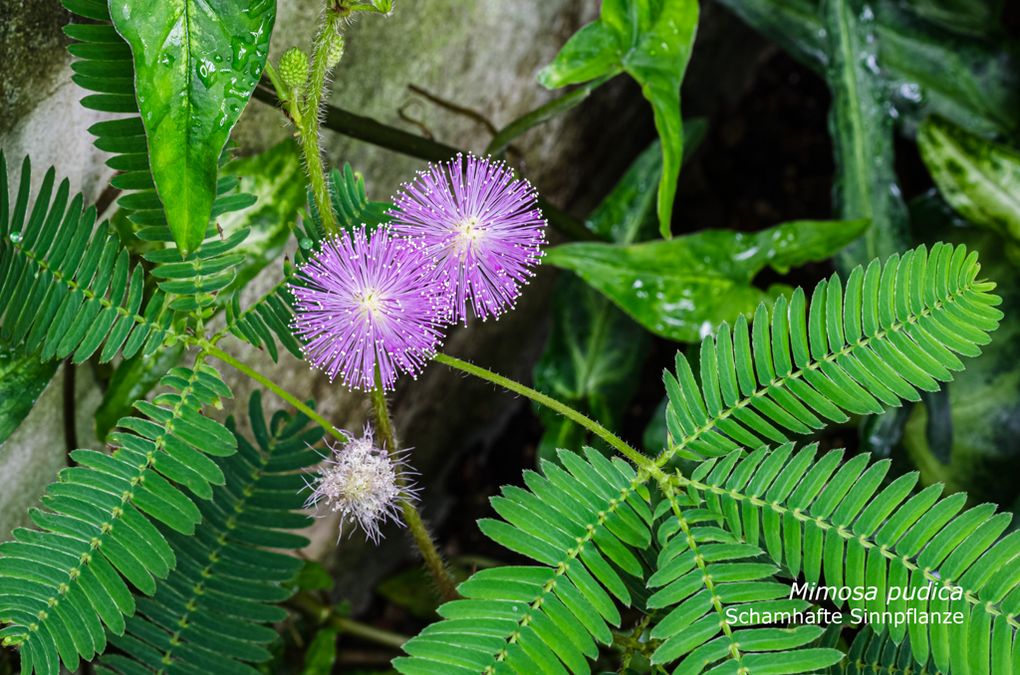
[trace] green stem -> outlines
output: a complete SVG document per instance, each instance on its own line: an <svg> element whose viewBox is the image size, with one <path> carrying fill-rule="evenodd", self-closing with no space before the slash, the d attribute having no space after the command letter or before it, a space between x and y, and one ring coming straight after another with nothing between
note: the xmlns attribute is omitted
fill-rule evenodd
<svg viewBox="0 0 1020 675"><path fill-rule="evenodd" d="M316 623L326 623L342 633L356 636L381 645L398 649L410 639L406 636L378 628L338 614L335 608L322 604L309 594L305 593L299 593L292 598L289 604L304 612L313 618Z"/></svg>
<svg viewBox="0 0 1020 675"><path fill-rule="evenodd" d="M425 161L436 162L446 161L462 150L378 122L373 119L328 104L323 106L325 119L323 126L328 129L354 139ZM597 236L582 223L541 197L538 205L552 227L571 239L584 241L599 240ZM279 99L269 86L260 86L255 89L254 98L270 105L280 106Z"/></svg>
<svg viewBox="0 0 1020 675"><path fill-rule="evenodd" d="M265 387L320 426L328 433L334 437L346 443L349 438L309 406L292 394L280 387L268 377L259 372L210 343L202 343L203 350L208 354L229 365Z"/></svg>
<svg viewBox="0 0 1020 675"><path fill-rule="evenodd" d="M421 553L425 564L432 576L443 599L451 601L460 597L456 590L456 586L442 557L415 503L409 498L401 496L402 515L410 533ZM398 447L389 410L378 369L376 369L376 385L371 394L374 415L377 423L377 432L387 451L395 458ZM398 475L399 487L406 488L406 479Z"/></svg>
<svg viewBox="0 0 1020 675"><path fill-rule="evenodd" d="M607 75L587 83L536 108L523 115L496 132L485 150L485 154L499 155L505 152L512 141L527 131L572 109L587 99L592 92L613 77Z"/></svg>
<svg viewBox="0 0 1020 675"><path fill-rule="evenodd" d="M402 515L433 577L443 598L448 600L460 598L453 581L414 503L409 499L401 498ZM268 377L210 343L205 341L201 345L205 353L218 359L262 385L305 415L332 436L346 443L348 437L301 400L275 383ZM397 445L387 405L380 387L372 392L373 407L377 421L377 431L388 452L397 453ZM406 487L406 481L399 477L400 487Z"/></svg>
<svg viewBox="0 0 1020 675"><path fill-rule="evenodd" d="M384 630L342 616L333 616L329 622L342 633L353 635L372 642L399 650L410 638L394 632Z"/></svg>
<svg viewBox="0 0 1020 675"><path fill-rule="evenodd" d="M534 389L486 369L454 357L440 353L435 356L435 360L448 366L492 383L530 399L554 411L588 430L605 441L641 468L653 474L660 473L654 465L653 461L639 452L619 437L597 422L555 399Z"/></svg>
<svg viewBox="0 0 1020 675"><path fill-rule="evenodd" d="M308 177L315 204L320 215L322 224L327 235L339 234L339 227L333 212L329 189L326 180L319 142L319 125L321 101L331 66L329 62L329 53L332 42L338 38L338 28L340 24L340 15L335 11L327 9L325 21L314 43L311 72L301 113L300 128L300 138Z"/></svg>

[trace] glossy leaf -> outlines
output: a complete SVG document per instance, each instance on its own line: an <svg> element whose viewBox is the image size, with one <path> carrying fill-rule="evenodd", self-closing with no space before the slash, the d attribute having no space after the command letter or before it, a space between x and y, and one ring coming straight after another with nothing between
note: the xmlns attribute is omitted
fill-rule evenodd
<svg viewBox="0 0 1020 675"><path fill-rule="evenodd" d="M269 40L275 18L275 1L261 0L241 4L223 1L171 0L154 4L137 0L111 0L111 15L115 28L130 46L134 62L135 89L147 139L151 172L175 241L184 255L196 249L203 241L215 198L218 161L232 128L251 95L265 65Z"/></svg>
<svg viewBox="0 0 1020 675"><path fill-rule="evenodd" d="M917 19L893 0L884 0L872 6L877 16L876 32L880 59L892 102L907 131L912 133L921 120L930 115L942 116L972 132L984 135L1012 135L1020 125L1020 51L1003 41L977 40L951 32ZM828 39L818 0L719 0L725 5L804 64L823 74L828 60Z"/></svg>
<svg viewBox="0 0 1020 675"><path fill-rule="evenodd" d="M566 44L554 60L539 73L539 80L545 87L556 88L580 83L625 71L641 85L643 94L652 106L657 130L662 143L663 169L658 188L657 209L660 232L665 237L669 237L673 203L682 159L684 139L680 111L680 86L692 49L698 18L697 0L605 0L602 5L600 18L577 32Z"/></svg>
<svg viewBox="0 0 1020 675"><path fill-rule="evenodd" d="M4 442L17 428L31 410L36 401L51 380L59 365L59 362L41 362L35 355L24 355L0 346L0 445Z"/></svg>
<svg viewBox="0 0 1020 675"><path fill-rule="evenodd" d="M956 211L972 223L992 229L1010 241L1013 254L1020 252L1016 247L1020 244L1020 153L1003 145L992 143L941 120L932 119L922 125L917 139L922 157L942 195Z"/></svg>
<svg viewBox="0 0 1020 675"><path fill-rule="evenodd" d="M593 243L577 243L558 246L548 250L546 262L575 272L652 332L677 341L695 341L720 322L753 312L759 303L774 296L774 292L761 290L751 285L754 276L768 265L781 272L810 261L825 260L866 230L867 221L794 221L755 233L709 230L669 240L623 246Z"/></svg>
<svg viewBox="0 0 1020 675"><path fill-rule="evenodd" d="M896 178L893 151L893 122L883 82L878 70L880 66L873 14L861 0L823 0L825 24L829 38L829 64L827 76L833 96L829 124L836 160L835 210L841 218L867 218L873 223L859 240L850 244L837 258L842 269L846 270L875 258L884 259L908 245L906 208L902 200Z"/></svg>

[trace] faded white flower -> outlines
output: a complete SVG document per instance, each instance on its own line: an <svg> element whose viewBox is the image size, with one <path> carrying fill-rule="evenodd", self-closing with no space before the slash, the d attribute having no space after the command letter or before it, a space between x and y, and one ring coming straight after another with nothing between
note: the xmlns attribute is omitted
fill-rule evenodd
<svg viewBox="0 0 1020 675"><path fill-rule="evenodd" d="M359 526L370 540L377 543L381 535L381 525L388 520L402 525L399 503L403 500L415 500L417 491L410 483L409 478L412 474L403 460L403 452L393 457L384 449L375 446L371 428L366 427L361 438L350 436L346 444L329 444L331 454L324 461L315 481L307 485L313 492L305 503L306 508L326 509L340 514L340 537L348 523Z"/></svg>

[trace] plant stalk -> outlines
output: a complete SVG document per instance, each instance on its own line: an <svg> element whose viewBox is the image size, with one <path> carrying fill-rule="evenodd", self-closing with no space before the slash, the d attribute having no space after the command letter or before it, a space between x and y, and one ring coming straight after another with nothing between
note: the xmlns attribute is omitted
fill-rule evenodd
<svg viewBox="0 0 1020 675"><path fill-rule="evenodd" d="M456 585L414 501L402 492L401 503L402 515L409 531L422 555L425 564L436 584L441 596L445 600L453 600L460 597L456 590ZM386 450L396 459L398 447L388 406L377 367L375 376L376 385L371 394L373 410L377 425L377 432ZM400 488L406 487L406 479L398 477Z"/></svg>
<svg viewBox="0 0 1020 675"><path fill-rule="evenodd" d="M295 595L291 602L294 606L308 614L318 623L325 623L335 628L341 633L356 636L383 646L399 649L409 640L407 636L375 627L337 613L335 608L322 604L310 595L306 593Z"/></svg>
<svg viewBox="0 0 1020 675"><path fill-rule="evenodd" d="M430 534L414 502L406 498L401 498L402 515L413 538L421 552L426 565L435 580L443 599L450 600L459 598L455 585ZM268 377L210 343L206 342L201 345L205 352L232 367L268 389L320 426L329 434L345 443L349 440L346 435L301 400L275 383ZM398 449L388 408L382 389L378 386L372 393L373 410L377 421L377 431L391 457ZM401 487L405 487L407 482L402 478L398 478Z"/></svg>
<svg viewBox="0 0 1020 675"><path fill-rule="evenodd" d="M328 433L337 439L347 443L348 437L309 406L292 394L279 386L268 377L210 343L201 344L203 350L208 354L229 365L265 387L320 426Z"/></svg>
<svg viewBox="0 0 1020 675"><path fill-rule="evenodd" d="M462 150L383 124L373 119L327 104L324 108L324 127L342 135L415 158L433 162L447 161ZM551 226L572 240L587 241L596 241L600 238L579 221L544 199L539 197L539 206ZM277 107L280 101L270 86L257 86L253 98Z"/></svg>
<svg viewBox="0 0 1020 675"><path fill-rule="evenodd" d="M333 212L329 188L326 179L319 141L320 111L323 93L327 85L329 72L336 64L329 64L329 52L333 41L337 39L341 19L338 13L331 9L327 9L324 23L314 42L311 72L301 109L299 134L307 172L313 198L321 219L322 225L327 235L339 234L339 227Z"/></svg>
<svg viewBox="0 0 1020 675"><path fill-rule="evenodd" d="M605 441L639 467L653 474L661 473L654 465L653 461L639 452L618 436L607 429L599 423L557 400L534 389L484 368L445 354L440 353L435 356L435 360L448 366L487 381L532 400L552 410L583 427Z"/></svg>

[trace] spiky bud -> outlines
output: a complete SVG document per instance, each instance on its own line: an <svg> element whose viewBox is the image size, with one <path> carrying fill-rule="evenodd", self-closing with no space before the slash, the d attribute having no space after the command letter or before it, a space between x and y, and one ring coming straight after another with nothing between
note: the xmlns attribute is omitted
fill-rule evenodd
<svg viewBox="0 0 1020 675"><path fill-rule="evenodd" d="M346 524L354 524L360 527L371 541L377 542L381 535L380 525L388 521L400 523L399 502L416 499L416 489L410 486L407 478L410 474L401 458L375 446L371 430L367 426L361 439L350 436L346 445L331 446L331 455L324 462L316 481L308 486L313 491L306 503L306 508L324 508L340 514L340 536Z"/></svg>
<svg viewBox="0 0 1020 675"><path fill-rule="evenodd" d="M344 52L345 44L343 36L338 33L335 33L330 36L330 41L327 47L327 66L331 69L335 67L341 60Z"/></svg>
<svg viewBox="0 0 1020 675"><path fill-rule="evenodd" d="M309 61L307 56L304 51L296 47L287 50L282 56L280 60L278 70L283 83L290 89L299 89L303 87L308 77Z"/></svg>

